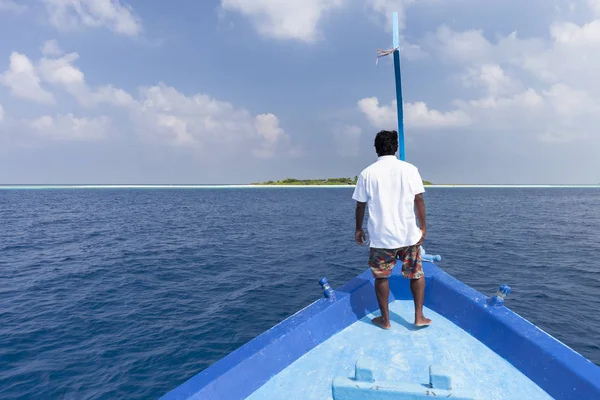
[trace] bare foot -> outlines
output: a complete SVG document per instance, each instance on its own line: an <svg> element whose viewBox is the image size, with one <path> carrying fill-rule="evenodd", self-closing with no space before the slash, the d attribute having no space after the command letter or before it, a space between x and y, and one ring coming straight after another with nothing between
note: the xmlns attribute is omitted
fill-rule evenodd
<svg viewBox="0 0 600 400"><path fill-rule="evenodd" d="M416 316L414 325L418 327L422 327L429 326L430 325L432 321L430 319L426 318L423 316L419 317L417 317Z"/></svg>
<svg viewBox="0 0 600 400"><path fill-rule="evenodd" d="M389 322L386 324L385 325L381 316L379 316L372 319L372 321L373 323L381 328L387 330L388 328L389 330L391 326L390 326Z"/></svg>

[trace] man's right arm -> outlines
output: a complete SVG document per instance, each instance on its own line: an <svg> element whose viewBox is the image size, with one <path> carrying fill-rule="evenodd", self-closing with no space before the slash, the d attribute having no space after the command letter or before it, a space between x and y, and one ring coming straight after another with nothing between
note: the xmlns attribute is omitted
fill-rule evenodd
<svg viewBox="0 0 600 400"><path fill-rule="evenodd" d="M353 199L357 201L355 214L356 222L355 236L355 240L359 245L363 245L366 239L365 234L362 228L363 221L365 213L365 210L368 199L366 188L365 179L362 173L361 173L358 178L353 195Z"/></svg>
<svg viewBox="0 0 600 400"><path fill-rule="evenodd" d="M355 240L358 244L362 246L365 242L366 238L364 231L362 227L366 208L366 203L357 201L355 213L356 224L355 235Z"/></svg>
<svg viewBox="0 0 600 400"><path fill-rule="evenodd" d="M425 238L426 234L426 213L425 202L422 193L418 193L420 194L415 195L414 204L415 208L415 212L418 220L419 226L422 232L422 236L420 240L417 244L418 245L422 244Z"/></svg>

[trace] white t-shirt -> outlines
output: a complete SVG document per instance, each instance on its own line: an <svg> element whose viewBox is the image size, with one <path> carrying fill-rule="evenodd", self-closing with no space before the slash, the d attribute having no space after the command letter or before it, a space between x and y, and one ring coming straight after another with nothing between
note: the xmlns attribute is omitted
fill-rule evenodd
<svg viewBox="0 0 600 400"><path fill-rule="evenodd" d="M414 209L415 195L425 192L422 180L417 168L412 164L399 160L394 155L379 157L377 161L362 171L358 178L354 193L352 198L357 201L367 203L369 213L368 226L368 231L370 238L370 248L394 249L414 245L420 240L422 234L417 224Z"/></svg>

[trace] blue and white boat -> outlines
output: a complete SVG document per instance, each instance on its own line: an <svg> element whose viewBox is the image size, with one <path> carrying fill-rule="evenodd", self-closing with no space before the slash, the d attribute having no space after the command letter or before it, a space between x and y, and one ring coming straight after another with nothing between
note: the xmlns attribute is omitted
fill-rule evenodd
<svg viewBox="0 0 600 400"><path fill-rule="evenodd" d="M320 400L324 399L343 400L371 399L375 400L444 398L457 399L570 399L577 400L600 399L600 368L570 348L504 306L504 299L511 289L502 284L495 296L487 297L447 274L435 264L440 257L425 254L423 265L426 279L425 314L434 321L428 328L416 328L411 322L414 316L412 297L408 282L395 272L390 279L390 314L393 328L384 331L370 322L378 310L371 271L367 270L334 292L323 279L324 296L232 353L163 396L162 400L222 400L239 399L262 400ZM395 22L394 49L381 54L394 54L398 105L400 157L404 157L399 45Z"/></svg>

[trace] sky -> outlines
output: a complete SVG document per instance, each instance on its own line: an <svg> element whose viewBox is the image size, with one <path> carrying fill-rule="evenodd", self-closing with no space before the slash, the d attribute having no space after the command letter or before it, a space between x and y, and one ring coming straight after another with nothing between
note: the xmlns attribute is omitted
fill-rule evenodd
<svg viewBox="0 0 600 400"><path fill-rule="evenodd" d="M400 12L402 74L407 160L417 166L423 178L436 183L538 184L595 184L600 183L600 0L201 0L0 0L0 184L198 184L245 183L288 178L353 177L376 159L372 140L380 129L397 129L393 57L382 58L376 66L376 50L392 48L392 11Z"/></svg>

